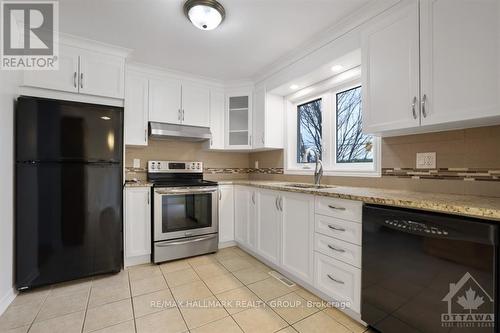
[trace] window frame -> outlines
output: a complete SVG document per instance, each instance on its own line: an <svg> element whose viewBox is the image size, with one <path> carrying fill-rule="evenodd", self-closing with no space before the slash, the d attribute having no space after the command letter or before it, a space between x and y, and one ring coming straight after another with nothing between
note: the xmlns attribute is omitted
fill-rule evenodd
<svg viewBox="0 0 500 333"><path fill-rule="evenodd" d="M376 177L381 177L381 141L379 137L373 136L373 163L337 163L336 158L336 154L337 146L336 142L337 138L336 130L337 126L337 94L358 87L364 88L359 77L352 80L334 86L320 93L305 95L299 99L292 100L288 98L286 116L287 130L284 160L285 158L285 174L306 175L313 175L316 163L297 163L297 138L298 134L297 125L291 127L290 118L297 124L297 106L317 99L322 98L322 159L325 176Z"/></svg>

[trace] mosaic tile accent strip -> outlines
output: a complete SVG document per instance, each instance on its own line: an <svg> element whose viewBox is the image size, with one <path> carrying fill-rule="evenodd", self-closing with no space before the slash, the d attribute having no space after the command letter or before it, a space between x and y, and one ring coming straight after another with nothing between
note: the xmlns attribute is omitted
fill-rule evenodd
<svg viewBox="0 0 500 333"><path fill-rule="evenodd" d="M205 168L203 173L212 174L283 174L283 168L258 168L260 169L252 168Z"/></svg>
<svg viewBox="0 0 500 333"><path fill-rule="evenodd" d="M257 169L255 168L204 168L204 173L209 174L283 174L283 168L261 168ZM125 167L125 171L128 173L147 173L147 168L141 168Z"/></svg>
<svg viewBox="0 0 500 333"><path fill-rule="evenodd" d="M399 168L382 168L382 176L417 179L450 180L479 181L500 181L500 169L465 168L449 168L427 169Z"/></svg>

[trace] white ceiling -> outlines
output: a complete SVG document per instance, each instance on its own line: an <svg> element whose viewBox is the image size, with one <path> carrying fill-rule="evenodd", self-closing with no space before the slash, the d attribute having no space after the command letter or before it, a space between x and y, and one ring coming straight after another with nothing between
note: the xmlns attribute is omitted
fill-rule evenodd
<svg viewBox="0 0 500 333"><path fill-rule="evenodd" d="M315 36L366 4L370 0L219 0L226 8L226 19L218 29L211 31L202 31L197 29L184 17L182 9L184 0L60 0L60 31L66 33L132 49L131 60L138 62L226 81L248 79L267 66L306 43Z"/></svg>

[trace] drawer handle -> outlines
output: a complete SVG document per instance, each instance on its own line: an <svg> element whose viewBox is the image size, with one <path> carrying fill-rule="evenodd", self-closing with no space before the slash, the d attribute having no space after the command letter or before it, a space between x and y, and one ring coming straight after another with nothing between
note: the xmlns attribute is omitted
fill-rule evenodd
<svg viewBox="0 0 500 333"><path fill-rule="evenodd" d="M341 253L345 253L346 251L347 250L337 248L333 246L328 244L328 248L329 248L334 251L340 252Z"/></svg>
<svg viewBox="0 0 500 333"><path fill-rule="evenodd" d="M344 284L346 283L340 280L338 280L334 278L329 274L327 274L327 277L331 280L339 284Z"/></svg>
<svg viewBox="0 0 500 333"><path fill-rule="evenodd" d="M328 205L328 207L335 210L344 211L347 209L343 207L337 207L332 205Z"/></svg>
<svg viewBox="0 0 500 333"><path fill-rule="evenodd" d="M345 232L346 230L346 229L333 226L334 225L328 225L329 228L337 231Z"/></svg>

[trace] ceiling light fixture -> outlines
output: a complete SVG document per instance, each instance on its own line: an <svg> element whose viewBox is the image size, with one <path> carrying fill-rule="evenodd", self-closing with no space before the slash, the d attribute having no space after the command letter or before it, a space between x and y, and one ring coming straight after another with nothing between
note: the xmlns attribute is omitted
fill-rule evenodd
<svg viewBox="0 0 500 333"><path fill-rule="evenodd" d="M293 83L290 87L290 89L294 90L298 89L298 85L294 84Z"/></svg>
<svg viewBox="0 0 500 333"><path fill-rule="evenodd" d="M341 71L344 67L341 65L335 65L331 67L331 69L333 72L337 72Z"/></svg>
<svg viewBox="0 0 500 333"><path fill-rule="evenodd" d="M225 10L223 6L218 2L214 0L187 0L184 5L184 13L194 26L202 30L212 30L218 27L225 17Z"/></svg>

